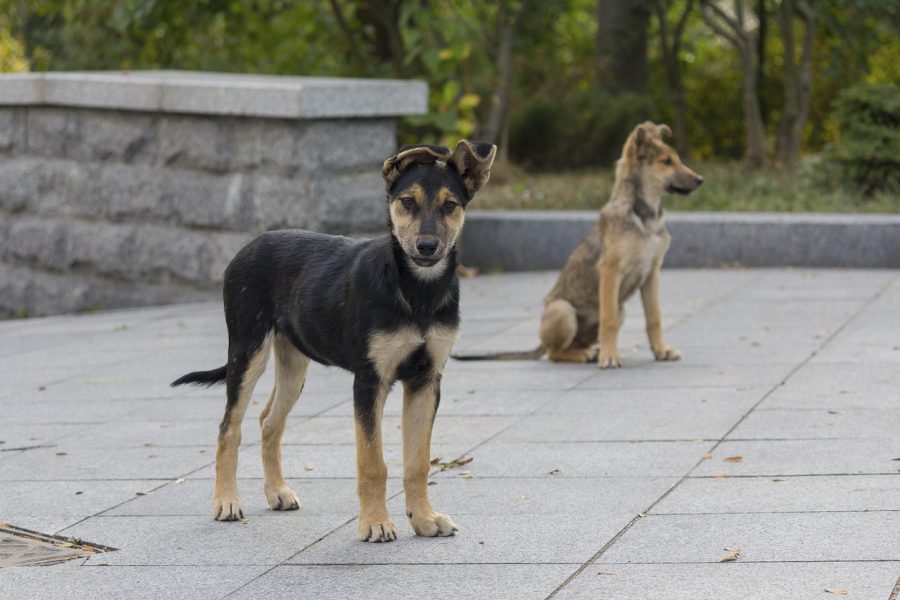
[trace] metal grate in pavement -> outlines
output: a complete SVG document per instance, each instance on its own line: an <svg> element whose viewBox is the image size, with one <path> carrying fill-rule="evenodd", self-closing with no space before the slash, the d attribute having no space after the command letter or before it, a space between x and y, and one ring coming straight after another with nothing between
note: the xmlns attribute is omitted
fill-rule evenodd
<svg viewBox="0 0 900 600"><path fill-rule="evenodd" d="M68 538L43 534L14 526L8 523L0 523L0 568L4 568L20 566L41 566L55 564L79 558L84 558L101 553L116 550L115 548L89 543L73 538Z"/></svg>

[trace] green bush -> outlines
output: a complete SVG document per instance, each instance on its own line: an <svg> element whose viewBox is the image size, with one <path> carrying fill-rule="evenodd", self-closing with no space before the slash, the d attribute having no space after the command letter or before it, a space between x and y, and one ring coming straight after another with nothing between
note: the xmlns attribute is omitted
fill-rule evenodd
<svg viewBox="0 0 900 600"><path fill-rule="evenodd" d="M602 92L588 90L584 92L568 94L564 97L548 99L541 97L521 102L511 115L510 122L509 149L511 159L518 164L542 170L563 168L568 169L592 166L609 166L619 157L624 140L635 125L652 117L652 102L648 97L634 94L614 95Z"/></svg>
<svg viewBox="0 0 900 600"><path fill-rule="evenodd" d="M822 163L823 174L833 183L857 189L868 196L880 192L900 192L900 85L858 85L842 91L835 102L833 114L839 128L839 138L828 151Z"/></svg>

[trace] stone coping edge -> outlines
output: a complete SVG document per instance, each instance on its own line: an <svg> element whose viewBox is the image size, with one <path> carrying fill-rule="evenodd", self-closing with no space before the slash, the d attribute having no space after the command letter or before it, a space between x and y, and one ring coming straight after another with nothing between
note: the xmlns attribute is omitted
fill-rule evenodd
<svg viewBox="0 0 900 600"><path fill-rule="evenodd" d="M427 110L427 83L416 80L400 80L274 76L160 70L154 71L57 72L15 74L0 74L0 106L60 106L134 111L306 119L391 117L425 114Z"/></svg>
<svg viewBox="0 0 900 600"><path fill-rule="evenodd" d="M666 267L696 268L730 266L762 267L881 268L900 268L900 215L880 215L797 213L670 212L667 217L672 243L665 262ZM472 211L468 213L461 243L461 258L464 264L486 271L513 271L559 269L577 244L598 219L595 211Z"/></svg>

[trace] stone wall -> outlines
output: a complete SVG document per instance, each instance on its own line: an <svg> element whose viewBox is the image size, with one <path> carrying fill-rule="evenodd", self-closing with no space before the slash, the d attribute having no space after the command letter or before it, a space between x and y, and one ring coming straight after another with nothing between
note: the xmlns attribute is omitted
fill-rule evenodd
<svg viewBox="0 0 900 600"><path fill-rule="evenodd" d="M258 101L246 103L253 109L203 113L201 97L194 114L173 112L162 106L151 110L101 95L97 101L113 106L83 106L97 91L88 80L78 106L49 105L47 78L30 102L11 92L0 75L0 315L45 314L184 301L209 297L218 289L225 266L241 246L264 230L294 227L344 234L377 230L384 221L383 186L379 165L395 148L395 105L357 117L325 114L322 118L305 118L301 109L295 117L284 117L284 106L274 106L277 117L261 115ZM243 82L240 75L214 78L220 91ZM271 85L283 78L251 78ZM208 104L222 107L214 95ZM361 87L343 93L366 93ZM197 76L206 83L210 76Z"/></svg>

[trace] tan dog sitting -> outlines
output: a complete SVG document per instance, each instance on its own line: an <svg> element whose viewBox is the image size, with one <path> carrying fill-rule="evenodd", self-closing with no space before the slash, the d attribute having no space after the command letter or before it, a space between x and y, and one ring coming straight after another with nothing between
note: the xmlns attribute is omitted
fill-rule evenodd
<svg viewBox="0 0 900 600"><path fill-rule="evenodd" d="M666 124L657 125L648 121L637 126L628 137L616 166L616 177L611 197L600 213L597 223L570 255L557 282L546 298L540 329L542 347L553 361L587 362L595 358L599 331L599 368L616 368L622 365L617 345L618 332L624 320L624 304L637 290L641 291L650 346L657 360L678 360L681 354L666 343L662 335L659 302L659 285L660 269L671 240L661 202L665 193L689 194L702 184L703 178L682 163L676 151L663 142L662 135L672 133Z"/></svg>

